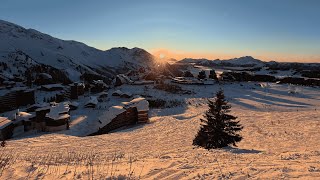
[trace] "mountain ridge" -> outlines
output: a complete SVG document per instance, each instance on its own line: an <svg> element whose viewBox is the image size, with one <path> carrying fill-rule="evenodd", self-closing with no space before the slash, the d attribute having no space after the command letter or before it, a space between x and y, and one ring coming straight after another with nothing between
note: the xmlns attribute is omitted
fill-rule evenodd
<svg viewBox="0 0 320 180"><path fill-rule="evenodd" d="M120 73L128 70L132 70L140 68L151 68L154 63L154 56L141 48L134 48L130 49L121 47L117 48L113 48L103 51L87 45L83 43L72 40L62 40L40 32L36 30L23 28L24 27L6 21L0 20L0 61L5 63L14 61L12 59L14 52L17 56L21 56L21 53L25 55L24 62L29 58L38 63L58 69L64 72L69 77L71 81L79 81L81 74L85 73L100 74L104 72L106 73L102 75L112 79L112 75ZM16 66L11 68L18 70L20 68ZM106 69L111 72L106 72Z"/></svg>

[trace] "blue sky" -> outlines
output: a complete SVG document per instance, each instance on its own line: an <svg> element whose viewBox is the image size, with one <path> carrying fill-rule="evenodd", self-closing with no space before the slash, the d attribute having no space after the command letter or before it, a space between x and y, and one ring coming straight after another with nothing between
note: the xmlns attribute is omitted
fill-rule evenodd
<svg viewBox="0 0 320 180"><path fill-rule="evenodd" d="M89 1L84 0L2 0L0 8L0 18L28 28L32 28L62 39L81 41L89 45L103 50L118 46L135 47L141 47L157 55L161 53L169 57L180 58L185 57L204 58L227 58L237 56L250 55L267 60L298 61L307 61L320 62L320 1L316 0L193 0L96 0Z"/></svg>

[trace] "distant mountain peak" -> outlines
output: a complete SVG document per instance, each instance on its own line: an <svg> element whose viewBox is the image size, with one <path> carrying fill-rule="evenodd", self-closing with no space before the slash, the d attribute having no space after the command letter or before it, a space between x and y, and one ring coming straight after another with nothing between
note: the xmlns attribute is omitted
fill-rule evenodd
<svg viewBox="0 0 320 180"><path fill-rule="evenodd" d="M231 59L221 60L220 59L210 60L204 58L198 59L189 58L185 58L177 62L182 63L193 63L201 65L222 65L247 66L262 66L266 63L262 61L251 56L244 56L240 57Z"/></svg>

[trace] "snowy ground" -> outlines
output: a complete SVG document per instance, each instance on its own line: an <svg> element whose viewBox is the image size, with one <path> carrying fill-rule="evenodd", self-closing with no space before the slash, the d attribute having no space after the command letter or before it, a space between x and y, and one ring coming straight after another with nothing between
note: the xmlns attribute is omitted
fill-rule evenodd
<svg viewBox="0 0 320 180"><path fill-rule="evenodd" d="M287 93L293 87L288 85L269 84L269 88L262 88L258 83L231 84L204 86L181 86L185 89L192 90L196 94L188 95L175 95L156 90L151 87L147 89L142 86L122 86L117 88L124 91L129 90L137 94L143 94L164 99L176 99L186 102L185 106L167 109L153 109L150 113L150 123L133 127L109 134L89 137L80 137L63 134L48 134L22 139L8 141L6 147L1 149L0 158L9 160L1 164L0 171L1 179L18 179L23 177L43 179L97 179L108 177L129 177L145 179L281 179L297 178L302 179L320 179L320 113L319 109L320 101L320 89L308 87L295 86L297 94ZM238 117L244 127L242 134L244 138L237 147L208 151L193 147L192 141L200 125L200 119L207 108L206 103L206 97L212 97L219 88L223 88L228 99L233 105L232 113Z"/></svg>

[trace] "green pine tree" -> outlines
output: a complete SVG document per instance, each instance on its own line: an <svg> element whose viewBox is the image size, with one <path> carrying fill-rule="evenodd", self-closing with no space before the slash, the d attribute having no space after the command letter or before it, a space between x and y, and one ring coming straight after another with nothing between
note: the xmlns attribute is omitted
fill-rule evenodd
<svg viewBox="0 0 320 180"><path fill-rule="evenodd" d="M193 145L202 147L206 149L212 149L225 147L229 145L233 145L236 146L236 143L242 141L242 137L236 133L244 129L236 119L238 118L229 114L231 106L225 99L224 92L221 90L216 93L216 98L213 100L208 100L208 104L209 108L203 117L206 119L201 119L202 125L195 138L193 141Z"/></svg>

